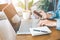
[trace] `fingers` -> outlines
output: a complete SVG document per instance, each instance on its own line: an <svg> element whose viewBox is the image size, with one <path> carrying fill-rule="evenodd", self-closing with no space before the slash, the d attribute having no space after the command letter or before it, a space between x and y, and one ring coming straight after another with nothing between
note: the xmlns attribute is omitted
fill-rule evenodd
<svg viewBox="0 0 60 40"><path fill-rule="evenodd" d="M41 17L45 19L47 18L47 13L42 10L38 13L41 13L39 14L43 16Z"/></svg>
<svg viewBox="0 0 60 40"><path fill-rule="evenodd" d="M38 26L44 26L44 23L38 23Z"/></svg>
<svg viewBox="0 0 60 40"><path fill-rule="evenodd" d="M45 22L44 24L44 20L40 20L40 22L36 25L40 26L44 26Z"/></svg>
<svg viewBox="0 0 60 40"><path fill-rule="evenodd" d="M39 13L46 13L42 10L41 9Z"/></svg>
<svg viewBox="0 0 60 40"><path fill-rule="evenodd" d="M46 26L48 24L48 20L47 19L45 20L40 20L40 23L39 21L38 26Z"/></svg>
<svg viewBox="0 0 60 40"><path fill-rule="evenodd" d="M35 18L38 19L40 17L38 15L34 14Z"/></svg>
<svg viewBox="0 0 60 40"><path fill-rule="evenodd" d="M40 26L56 26L56 21L46 20L42 20L37 24Z"/></svg>

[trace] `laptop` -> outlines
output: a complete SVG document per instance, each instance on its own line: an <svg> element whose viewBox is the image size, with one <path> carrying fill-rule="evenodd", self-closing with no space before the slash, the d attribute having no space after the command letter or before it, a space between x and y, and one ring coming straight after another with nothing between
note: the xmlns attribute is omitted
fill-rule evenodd
<svg viewBox="0 0 60 40"><path fill-rule="evenodd" d="M23 19L22 18L20 27L17 33L18 34L32 34L30 32L30 28L36 28L38 23L39 19L31 19L25 20Z"/></svg>

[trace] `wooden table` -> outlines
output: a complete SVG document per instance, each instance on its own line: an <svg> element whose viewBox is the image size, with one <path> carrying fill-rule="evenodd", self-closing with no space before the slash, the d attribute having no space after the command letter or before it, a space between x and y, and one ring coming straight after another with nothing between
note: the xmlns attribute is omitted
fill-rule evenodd
<svg viewBox="0 0 60 40"><path fill-rule="evenodd" d="M54 27L50 27L50 30L53 32L51 34L38 36L26 35L28 34L22 35L17 35L17 40L58 40L59 39L60 40L60 31L56 30L56 28Z"/></svg>
<svg viewBox="0 0 60 40"><path fill-rule="evenodd" d="M17 40L56 40L60 39L60 31L59 31L54 28L50 28L52 32L51 34L39 36L34 36L34 37L31 35L17 35Z"/></svg>

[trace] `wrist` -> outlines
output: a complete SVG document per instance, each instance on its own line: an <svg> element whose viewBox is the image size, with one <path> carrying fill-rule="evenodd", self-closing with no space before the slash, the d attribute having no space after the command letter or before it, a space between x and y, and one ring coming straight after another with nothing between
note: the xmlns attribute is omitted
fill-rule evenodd
<svg viewBox="0 0 60 40"><path fill-rule="evenodd" d="M49 19L52 15L53 14L47 14L47 17L45 18Z"/></svg>
<svg viewBox="0 0 60 40"><path fill-rule="evenodd" d="M51 26L56 26L56 20L50 20L51 24Z"/></svg>

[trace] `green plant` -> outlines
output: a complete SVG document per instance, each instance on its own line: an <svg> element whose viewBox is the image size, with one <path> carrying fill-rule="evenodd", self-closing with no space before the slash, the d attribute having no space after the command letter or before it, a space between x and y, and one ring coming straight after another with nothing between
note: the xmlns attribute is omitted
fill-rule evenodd
<svg viewBox="0 0 60 40"><path fill-rule="evenodd" d="M29 2L28 4L28 8L30 11L31 6L32 8L33 0Z"/></svg>
<svg viewBox="0 0 60 40"><path fill-rule="evenodd" d="M26 9L26 5L24 4L19 0L18 1L18 6L24 9L25 11ZM28 6L29 11L32 6L33 2L33 0L29 2L28 5Z"/></svg>
<svg viewBox="0 0 60 40"><path fill-rule="evenodd" d="M37 9L41 10L48 11L49 4L50 4L49 0L41 0L43 1L39 0L39 2L37 8Z"/></svg>
<svg viewBox="0 0 60 40"><path fill-rule="evenodd" d="M18 6L22 8L23 9L25 9L25 5L20 1L18 0Z"/></svg>

